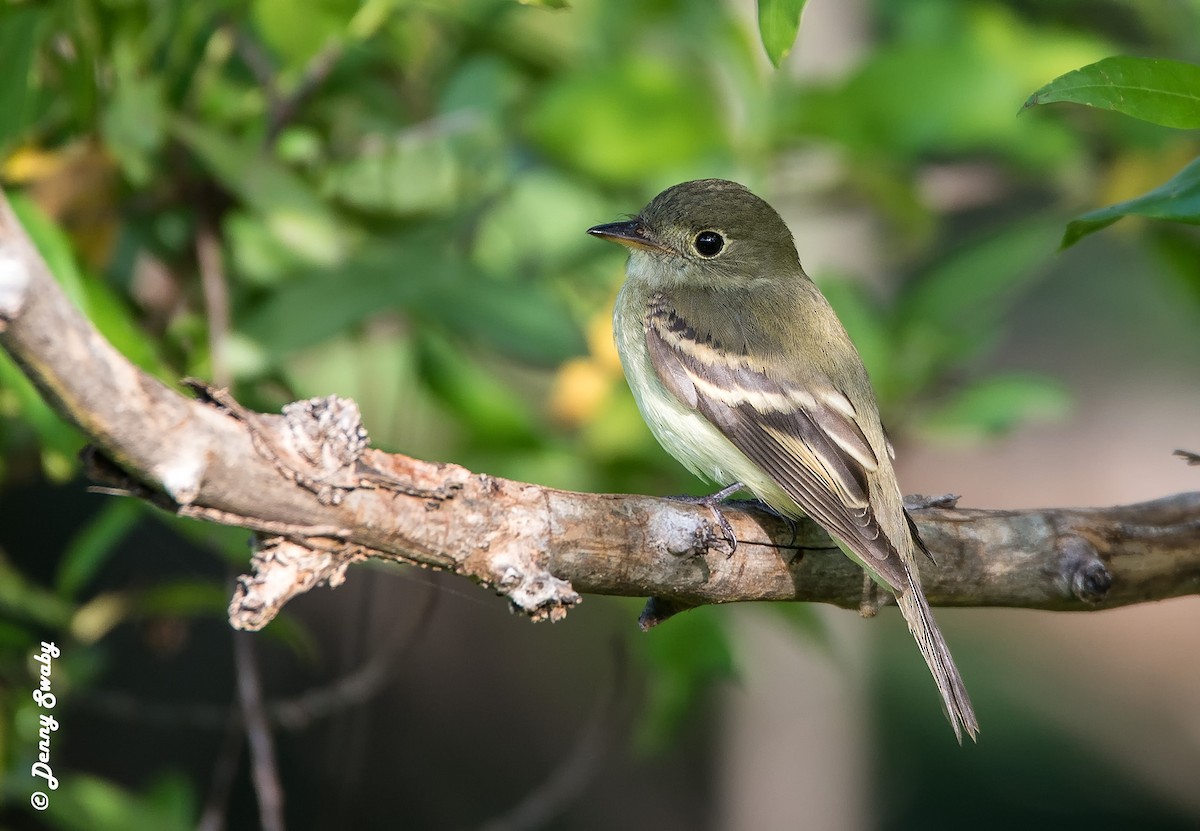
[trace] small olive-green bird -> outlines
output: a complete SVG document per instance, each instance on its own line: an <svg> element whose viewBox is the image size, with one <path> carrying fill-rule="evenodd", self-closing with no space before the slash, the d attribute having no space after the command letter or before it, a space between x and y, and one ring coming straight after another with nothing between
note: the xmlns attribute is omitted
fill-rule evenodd
<svg viewBox="0 0 1200 831"><path fill-rule="evenodd" d="M659 194L634 219L592 227L589 233L629 248L628 272L614 311L614 336L627 379L644 418L663 447L696 475L725 487L739 483L785 517L810 516L878 583L892 591L938 687L957 738L964 728L974 739L979 728L967 692L920 586L915 554L925 548L904 506L871 384L861 358L834 311L801 266L790 230L775 210L740 184L718 178L681 183Z"/></svg>

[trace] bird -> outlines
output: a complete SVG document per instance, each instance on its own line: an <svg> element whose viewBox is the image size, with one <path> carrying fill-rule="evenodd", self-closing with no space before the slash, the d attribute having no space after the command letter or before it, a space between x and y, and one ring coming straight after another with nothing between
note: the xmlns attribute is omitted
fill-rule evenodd
<svg viewBox="0 0 1200 831"><path fill-rule="evenodd" d="M892 592L935 682L959 744L964 730L975 741L980 728L966 688L922 590L916 553L929 552L904 504L874 392L860 355L832 307L802 267L791 232L776 210L741 184L723 179L703 179L676 184L656 196L633 218L591 227L587 233L629 249L626 277L613 308L614 335L623 370L643 418L661 445L693 474L721 487L720 497L743 488L787 519L811 518L879 585Z"/></svg>

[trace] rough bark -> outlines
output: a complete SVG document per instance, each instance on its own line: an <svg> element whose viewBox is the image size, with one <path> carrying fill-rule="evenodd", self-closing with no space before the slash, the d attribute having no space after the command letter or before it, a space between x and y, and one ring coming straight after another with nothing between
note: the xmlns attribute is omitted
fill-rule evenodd
<svg viewBox="0 0 1200 831"><path fill-rule="evenodd" d="M0 196L0 345L19 364L58 413L78 426L94 445L88 470L95 479L174 513L247 528L259 533L252 574L242 578L229 610L232 625L253 630L266 624L288 599L319 584L338 585L350 563L376 556L454 572L492 589L535 618L559 619L585 593L654 597L642 621L649 626L683 607L756 599L820 601L853 608L864 605L862 574L813 523L793 527L766 513L738 504L722 509L739 543L733 551L706 508L653 497L570 493L370 449L354 403L333 397L290 404L281 416L247 412L222 391L193 384L200 397L190 399L128 363L61 292L6 203ZM913 514L937 562L921 568L930 603L1088 611L1200 592L1200 493L1187 493L1136 505L1110 508L1003 511L921 508Z"/></svg>

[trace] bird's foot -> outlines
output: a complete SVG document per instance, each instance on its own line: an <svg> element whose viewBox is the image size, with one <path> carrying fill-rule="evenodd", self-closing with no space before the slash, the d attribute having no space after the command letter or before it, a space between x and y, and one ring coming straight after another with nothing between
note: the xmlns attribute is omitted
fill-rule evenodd
<svg viewBox="0 0 1200 831"><path fill-rule="evenodd" d="M1179 449L1174 451L1173 455L1180 457L1190 466L1200 465L1200 454L1190 451Z"/></svg>
<svg viewBox="0 0 1200 831"><path fill-rule="evenodd" d="M871 618L877 615L882 603L879 584L864 571L863 576L863 591L859 608L860 616L864 618Z"/></svg>
<svg viewBox="0 0 1200 831"><path fill-rule="evenodd" d="M758 511L774 517L786 524L791 534L789 541L783 548L787 550L792 550L796 552L789 562L789 566L803 556L803 550L795 546L800 527L796 518L783 513L761 499L753 498L742 500L729 500L729 504L737 504L753 511Z"/></svg>
<svg viewBox="0 0 1200 831"><path fill-rule="evenodd" d="M948 493L938 496L927 496L920 494L907 495L903 497L904 507L909 510L918 510L932 508L940 508L951 509L956 508L960 496L952 493Z"/></svg>
<svg viewBox="0 0 1200 831"><path fill-rule="evenodd" d="M720 510L720 504L730 496L743 488L741 482L736 482L715 493L704 497L684 496L669 497L673 500L707 507L712 513L716 524L721 530L724 537L730 547L729 556L735 553L738 545L736 536L731 525Z"/></svg>

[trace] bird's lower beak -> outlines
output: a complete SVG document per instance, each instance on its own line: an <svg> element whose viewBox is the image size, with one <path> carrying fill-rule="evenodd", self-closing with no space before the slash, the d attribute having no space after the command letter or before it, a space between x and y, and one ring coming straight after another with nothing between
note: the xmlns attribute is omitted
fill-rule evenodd
<svg viewBox="0 0 1200 831"><path fill-rule="evenodd" d="M589 234L632 248L658 252L670 252L670 249L651 239L647 235L644 227L638 219L599 225L588 229Z"/></svg>

